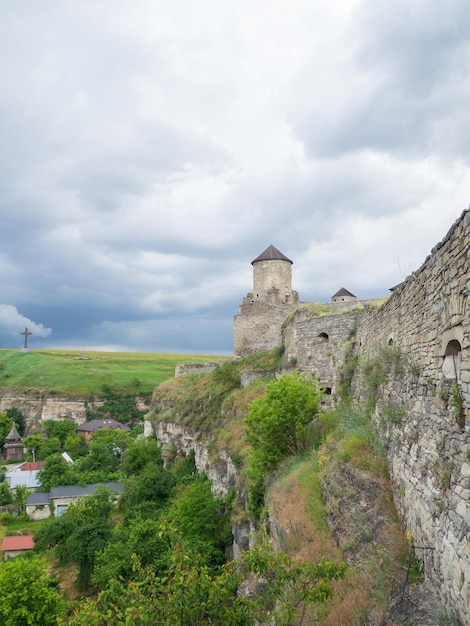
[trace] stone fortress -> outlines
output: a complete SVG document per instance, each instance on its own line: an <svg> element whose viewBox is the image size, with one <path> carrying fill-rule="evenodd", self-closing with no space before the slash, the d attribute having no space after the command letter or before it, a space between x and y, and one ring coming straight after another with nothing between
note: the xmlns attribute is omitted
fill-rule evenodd
<svg viewBox="0 0 470 626"><path fill-rule="evenodd" d="M470 625L470 244L470 210L465 210L441 242L435 246L420 268L407 277L381 306L375 301L359 301L345 289L338 291L328 305L299 304L298 294L292 288L292 261L271 245L253 261L253 290L244 299L234 320L234 352L238 357L284 344L286 357L301 372L315 375L326 390L335 394L342 374L349 366L352 394L357 399L363 399L367 385L366 372L385 371L384 379L376 382L376 404L375 417L385 443L396 504L404 525L411 533L419 557L423 559L426 575L444 604L455 612L462 624Z"/></svg>

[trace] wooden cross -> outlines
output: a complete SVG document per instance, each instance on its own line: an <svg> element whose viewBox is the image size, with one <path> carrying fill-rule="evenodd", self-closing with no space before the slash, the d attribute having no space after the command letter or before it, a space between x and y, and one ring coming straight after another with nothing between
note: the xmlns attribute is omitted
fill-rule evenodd
<svg viewBox="0 0 470 626"><path fill-rule="evenodd" d="M31 333L33 332L28 331L28 328L26 327L24 332L19 333L22 335L24 335L25 338L24 343L24 349L26 349L29 347L27 346L28 340L28 336L33 334Z"/></svg>

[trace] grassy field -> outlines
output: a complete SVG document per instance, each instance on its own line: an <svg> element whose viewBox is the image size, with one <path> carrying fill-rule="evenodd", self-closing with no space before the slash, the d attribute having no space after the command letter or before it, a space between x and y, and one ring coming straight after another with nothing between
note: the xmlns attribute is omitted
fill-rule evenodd
<svg viewBox="0 0 470 626"><path fill-rule="evenodd" d="M25 352L5 349L0 351L0 391L7 388L29 393L55 393L76 396L95 394L100 395L103 385L107 385L115 389L139 393L149 393L162 382L173 377L176 364L218 362L227 358L222 356L118 352L56 351L37 351Z"/></svg>

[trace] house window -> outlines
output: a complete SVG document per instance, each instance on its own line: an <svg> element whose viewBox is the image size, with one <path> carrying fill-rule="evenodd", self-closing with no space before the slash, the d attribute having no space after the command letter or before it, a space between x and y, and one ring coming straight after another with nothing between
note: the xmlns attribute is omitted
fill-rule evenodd
<svg viewBox="0 0 470 626"><path fill-rule="evenodd" d="M57 508L57 517L59 517L67 510L68 506L69 505L58 505Z"/></svg>
<svg viewBox="0 0 470 626"><path fill-rule="evenodd" d="M442 371L445 378L450 379L459 380L461 363L461 345L459 341L455 339L453 339L448 342L444 355L444 359L442 367Z"/></svg>

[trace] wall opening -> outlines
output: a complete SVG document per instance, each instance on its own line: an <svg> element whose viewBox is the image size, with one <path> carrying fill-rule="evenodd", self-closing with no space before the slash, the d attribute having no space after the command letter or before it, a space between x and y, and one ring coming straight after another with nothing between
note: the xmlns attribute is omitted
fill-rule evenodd
<svg viewBox="0 0 470 626"><path fill-rule="evenodd" d="M323 332L319 334L319 337L325 341L328 341L329 339L329 335L327 333Z"/></svg>
<svg viewBox="0 0 470 626"><path fill-rule="evenodd" d="M451 339L447 344L444 354L444 359L442 367L442 371L445 378L459 381L460 376L461 358L461 353L462 349L459 341L455 339Z"/></svg>

